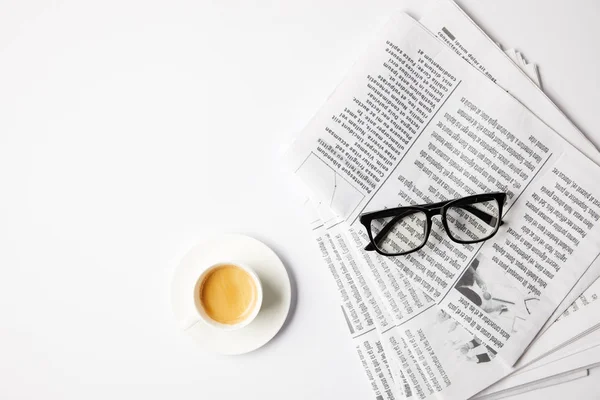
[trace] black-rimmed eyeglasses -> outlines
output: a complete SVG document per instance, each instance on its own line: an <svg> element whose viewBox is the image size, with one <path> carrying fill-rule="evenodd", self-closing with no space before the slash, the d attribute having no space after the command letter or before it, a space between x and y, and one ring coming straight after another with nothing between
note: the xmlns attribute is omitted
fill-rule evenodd
<svg viewBox="0 0 600 400"><path fill-rule="evenodd" d="M488 239L495 235L502 224L501 218L503 205L506 199L506 193L498 192L495 193L475 195L437 203L393 208L361 214L360 221L367 230L370 242L365 248L366 251L375 251L386 256L395 256L408 254L420 250L426 243L431 231L432 217L440 215L442 220L443 227L452 241L463 244L477 243Z"/></svg>

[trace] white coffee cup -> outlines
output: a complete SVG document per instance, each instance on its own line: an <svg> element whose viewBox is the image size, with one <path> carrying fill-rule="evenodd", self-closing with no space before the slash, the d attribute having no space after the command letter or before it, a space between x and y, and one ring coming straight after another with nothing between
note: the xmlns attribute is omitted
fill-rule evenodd
<svg viewBox="0 0 600 400"><path fill-rule="evenodd" d="M243 328L251 323L256 317L261 309L263 298L263 291L261 282L258 276L253 269L246 264L238 262L224 261L212 265L203 270L196 282L193 289L192 298L194 305L194 315L190 316L184 324L184 329L188 329L200 321L216 329L227 331L231 331ZM233 266L241 269L247 273L251 278L256 289L256 297L253 309L245 319L235 324L223 324L211 318L204 308L200 298L200 294L201 286L210 273L219 268L228 265Z"/></svg>

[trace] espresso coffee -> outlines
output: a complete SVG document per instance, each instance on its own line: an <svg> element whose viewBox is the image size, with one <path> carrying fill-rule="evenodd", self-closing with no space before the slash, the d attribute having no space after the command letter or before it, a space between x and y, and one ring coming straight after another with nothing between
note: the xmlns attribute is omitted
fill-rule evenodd
<svg viewBox="0 0 600 400"><path fill-rule="evenodd" d="M250 274L243 269L235 265L225 264L218 267L209 272L203 280L200 285L198 294L200 303L207 315L213 320L222 324L230 325L234 325L242 322L251 315L257 304L257 288L253 278Z"/></svg>

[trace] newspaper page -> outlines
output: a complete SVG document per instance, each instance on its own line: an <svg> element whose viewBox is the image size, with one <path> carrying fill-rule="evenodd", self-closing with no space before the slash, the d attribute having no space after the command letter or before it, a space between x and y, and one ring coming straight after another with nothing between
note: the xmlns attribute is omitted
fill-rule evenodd
<svg viewBox="0 0 600 400"><path fill-rule="evenodd" d="M596 163L600 163L600 154L595 147L552 102L539 88L532 84L518 68L511 68L512 64L509 58L505 54L466 14L457 4L450 0L429 0L422 6L420 22L445 44L497 84L508 91L524 105L565 139L576 147ZM542 330L543 333L577 298L585 289L600 277L600 259L590 266L565 299L557 308Z"/></svg>
<svg viewBox="0 0 600 400"><path fill-rule="evenodd" d="M357 235L356 217L362 210L425 202L468 194L500 189L508 193L506 218L511 226L483 245L458 247L443 239L439 224L434 225L433 240L420 257L393 258L375 256L373 262L399 267L412 282L474 333L509 364L513 363L541 325L581 274L583 266L589 265L597 254L597 206L593 201L597 195L585 180L574 181L573 176L582 169L593 171L594 165L489 80L464 68L464 61L446 49L408 16L400 14L386 27L379 42L353 70L348 84L342 85L296 143L291 155L297 173L315 194L349 222ZM482 307L453 288L476 258L483 267L479 272L499 284L495 290L505 289L503 301L520 305L500 319L491 314L509 307ZM550 206L571 230L557 231L562 225L556 223L543 232L539 229ZM523 245L539 256L524 260ZM585 211L581 207L580 195L590 204ZM540 240L552 247L552 251L539 246ZM397 92L384 90L396 86ZM384 277L383 284L393 283Z"/></svg>
<svg viewBox="0 0 600 400"><path fill-rule="evenodd" d="M373 287L364 275L344 237L337 228L337 220L326 208L315 206L312 211L320 214L318 222L313 229L314 236L322 257L329 270L337 288L342 302L342 310L352 336L357 343L357 348L370 346L377 349L381 357L388 360L390 379L387 374L379 373L368 364L362 363L376 398L413 398L413 386L404 374L404 369L401 364L406 361L396 357L390 357L393 352L388 341L383 340L382 332L389 331L392 326L390 317L385 309L380 306L382 303Z"/></svg>
<svg viewBox="0 0 600 400"><path fill-rule="evenodd" d="M378 331L388 327L387 318L384 311L379 306L380 302L375 298L376 294L368 289L361 272L354 259L349 254L348 247L340 246L340 242L327 232L325 220L330 219L328 215L324 216L320 214L318 208L308 201L305 205L305 210L311 221L311 225L317 246L324 262L330 273L341 300L341 310L348 327L348 331L354 341L356 350L376 400L392 400L412 397L409 390L403 381L397 359L389 359ZM329 214L328 210L322 209L320 211Z"/></svg>
<svg viewBox="0 0 600 400"><path fill-rule="evenodd" d="M318 225L314 230L317 244L341 296L349 326L353 326L353 321L360 320L359 314L368 314L375 323L366 325L376 327L361 330L349 329L359 342L370 338L385 356L389 364L396 391L382 392L380 388L386 386L387 379L384 374L374 375L365 362L363 365L376 396L389 399L393 394L397 398L466 398L507 374L511 370L499 361L494 362L495 354L435 304L422 292L406 283L397 288L398 311L394 317L387 312L379 295L378 284L371 273L377 270L363 269L358 262L359 258L353 251L350 240L344 233L342 224L333 218ZM473 374L482 374L476 385L471 382Z"/></svg>
<svg viewBox="0 0 600 400"><path fill-rule="evenodd" d="M450 0L427 0L418 4L405 4L405 9L420 15L420 22L440 39L445 44L494 82L513 95L564 138L598 163L599 154L593 144L586 140L581 139L585 137L540 90L529 82L525 76L526 72L513 67L506 55L510 50L504 51L491 40L468 16L457 4ZM586 271L546 323L540 333L545 332L551 325L580 295L588 287L600 277L600 260L596 260ZM570 335L574 336L579 328L577 324L569 324ZM539 354L544 351L538 345L532 354ZM553 341L543 341L549 346L545 351L551 350ZM515 57L516 53L511 49Z"/></svg>
<svg viewBox="0 0 600 400"><path fill-rule="evenodd" d="M562 315L553 325L531 345L516 365L518 367L524 367L560 349L575 340L598 328L600 324L600 302L596 302L600 293L600 280L598 280L587 289Z"/></svg>
<svg viewBox="0 0 600 400"><path fill-rule="evenodd" d="M526 377L522 376L526 372L536 370L541 374L544 370L540 367L553 363L599 344L597 330L600 324L598 317L600 313L600 302L596 302L600 293L600 281L596 281L563 314L527 351L515 366L516 371L477 394L476 398L481 396L506 390L512 387L523 384ZM590 360L590 364L600 361L600 359ZM587 343L589 338L592 343ZM544 378L540 376L536 379Z"/></svg>
<svg viewBox="0 0 600 400"><path fill-rule="evenodd" d="M514 67L512 61L458 5L453 0L427 0L420 12L420 23L429 30L441 41L471 64L490 79L506 90L549 126L594 161L600 163L600 156L594 146L544 93L541 89L528 79L525 73Z"/></svg>
<svg viewBox="0 0 600 400"><path fill-rule="evenodd" d="M332 276L342 301L342 311L347 322L350 334L355 338L357 350L376 399L410 398L416 393L424 394L418 383L412 383L408 381L399 358L394 353L390 346L396 346L401 342L397 330L404 324L392 325L384 309L380 308L381 300L377 298L377 289L370 277L365 276L357 262L358 256L352 253L352 249L339 228L338 220L329 213L327 208L320 208L327 216L318 215L314 209L311 216L312 226L320 252ZM597 299L600 286L596 284L589 288L561 319L550 330L547 337L557 345L568 338L565 336L568 326L565 322L569 316L580 319L571 323L581 326L581 320L591 321L589 313L593 314L598 311L590 306ZM454 344L455 350L472 342L472 336L467 332L460 330L458 324L442 311L438 311L435 321L432 325L439 329L446 325L448 329L443 340ZM478 395L489 395L523 383L529 379L529 375L512 375L489 387ZM483 352L474 347L475 356L467 354L459 356L458 361L466 362L467 366L474 366L486 360L486 354L494 355L488 348ZM406 302L406 293L395 297L404 304L405 319L409 319L416 314L411 311L410 305L416 302ZM500 366L495 375L488 372L488 378L494 379L494 376L503 376L509 371ZM450 371L448 381L460 383L466 375L453 376ZM525 371L547 363L543 358L530 366ZM391 365L389 372L381 370L381 360L386 360L385 366ZM428 300L423 297L416 303L424 303L428 307ZM407 293L411 293L410 285L402 288ZM472 373L482 373L476 370ZM404 359L405 367L408 362ZM456 358L454 353L452 360Z"/></svg>
<svg viewBox="0 0 600 400"><path fill-rule="evenodd" d="M453 14L457 15L452 15L453 13L446 13L447 19L450 19L458 15L462 18L468 20L468 18L459 12ZM570 133L577 133L576 128L569 131L563 128L561 133L564 137L568 138ZM556 109L552 109L551 107L547 107L547 115L548 115L554 112L560 114L560 112ZM471 35L466 38L466 42L475 37ZM496 63L492 63L492 68L488 68L491 70L495 69L493 67L499 65ZM502 82L498 82L505 87L510 87L510 84L503 84ZM457 19L451 21L455 24L459 22L457 17ZM525 104L532 108L536 108L535 106L533 107L529 104ZM512 79L511 83L515 81ZM462 43L465 43L464 39ZM485 35L482 33L483 37ZM421 4L423 3L425 2L421 2ZM538 106L538 110L540 109ZM474 53L477 54L477 52ZM549 119L552 120L552 118ZM447 2L450 3L452 2Z"/></svg>
<svg viewBox="0 0 600 400"><path fill-rule="evenodd" d="M597 300L600 295L600 281L597 280L582 294L578 297L579 298L568 307L557 321L565 321L569 316L573 315L577 315L578 312L584 310L589 310L586 307L590 305ZM599 313L595 314L596 316L600 315L600 311Z"/></svg>
<svg viewBox="0 0 600 400"><path fill-rule="evenodd" d="M493 81L513 95L564 138L597 163L600 155L593 144L587 140L583 140L584 136L560 110L536 87L528 82L523 73L515 68L511 68L505 54L515 62L509 53L516 57L516 52L512 49L503 52L468 16L457 4L450 0L429 0L421 13L420 22L440 39L444 43L467 61L478 69ZM536 341L591 284L600 278L600 259L587 268L585 272L548 320L536 338ZM575 325L571 325L570 330L575 331L579 328ZM545 340L547 346L552 346L552 342ZM541 351L538 345L536 352Z"/></svg>
<svg viewBox="0 0 600 400"><path fill-rule="evenodd" d="M494 43L455 3L449 0L434 0L429 3L428 11L423 14L420 22L457 53L470 63L474 65L499 85L524 100L524 105L544 115L564 138L568 140L574 136L583 136L546 97L541 95L519 75L519 70L509 68L501 50ZM520 368L556 349L554 348L587 331L589 323L595 320L589 308L585 313L579 313L577 318L569 323L562 323L555 327L552 324L559 315L564 322L566 316L581 310L597 298L600 283L597 279L600 275L600 261L591 266L577 283L546 324L542 330L544 332L551 327L547 337L541 335L537 338L542 343L536 343L533 348L529 349L516 366ZM515 49L502 51L518 64ZM588 153L592 155L597 152L591 143L584 144ZM535 80L530 71L524 71L540 87L539 75ZM539 98L538 102L532 103L530 99Z"/></svg>

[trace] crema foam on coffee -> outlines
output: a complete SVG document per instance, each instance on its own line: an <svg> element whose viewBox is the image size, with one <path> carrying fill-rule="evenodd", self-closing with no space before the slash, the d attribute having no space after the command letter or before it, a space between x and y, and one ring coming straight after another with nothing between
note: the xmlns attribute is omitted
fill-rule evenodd
<svg viewBox="0 0 600 400"><path fill-rule="evenodd" d="M223 324L234 325L244 321L252 312L256 306L257 298L257 290L256 285L251 275L243 269L234 265L222 265L211 271L204 279L200 285L198 296L199 296L200 303L208 316L215 321Z"/></svg>

